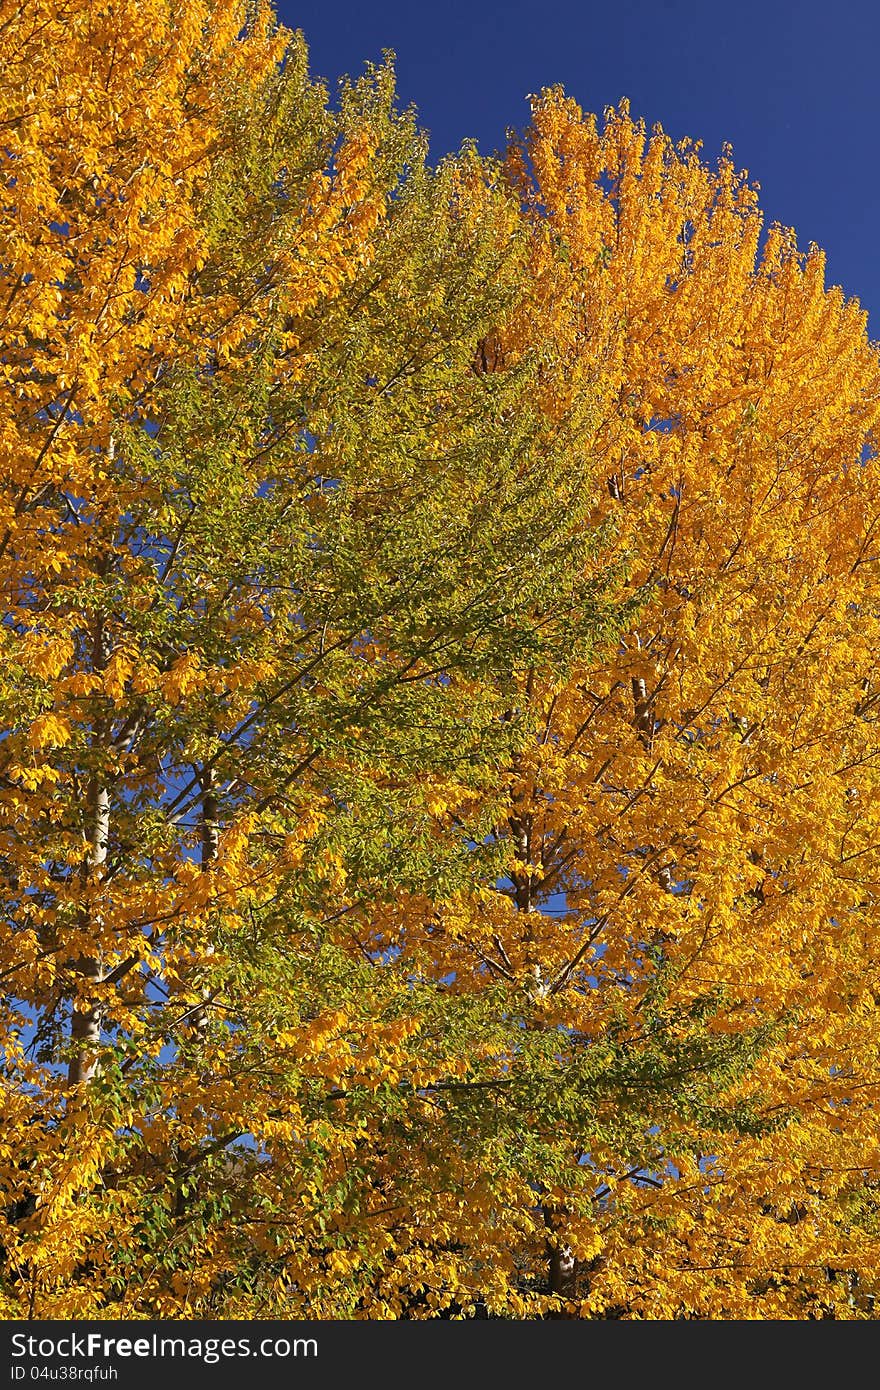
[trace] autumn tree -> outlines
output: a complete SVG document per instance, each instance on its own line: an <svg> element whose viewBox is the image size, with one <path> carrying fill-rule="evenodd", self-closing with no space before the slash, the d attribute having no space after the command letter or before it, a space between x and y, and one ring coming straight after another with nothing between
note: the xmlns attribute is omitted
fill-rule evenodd
<svg viewBox="0 0 880 1390"><path fill-rule="evenodd" d="M600 124L555 89L535 100L531 127L500 162L465 151L430 168L413 114L397 111L389 66L342 86L336 103L308 75L305 46L259 4L0 3L4 478L0 490L2 777L0 784L4 1100L1 1307L8 1316L805 1318L873 1316L877 1261L875 874L877 423L880 365L858 305L825 286L822 254L761 223L756 193L726 153L716 168L616 109Z"/></svg>
<svg viewBox="0 0 880 1390"><path fill-rule="evenodd" d="M428 902L471 876L498 777L524 733L515 675L528 662L553 670L611 621L589 568L588 488L570 453L586 403L552 419L535 400L550 340L504 365L495 347L521 293L529 248L516 203L470 152L431 171L411 115L396 114L388 69L344 89L337 113L307 75L305 49L261 8L210 4L180 16L165 5L10 12L2 36L8 53L5 254L9 476L6 483L3 839L6 1086L4 1306L34 1315L402 1312L429 1277L445 1306L452 1269L472 1258L444 1254L437 1205L447 1167L459 1185L472 1171L460 1138L443 1126L420 1165L406 1171L412 1096L421 1130L434 1129L433 1086L457 1086L481 1050L500 1055L510 1031L491 996L464 1001L422 961L426 934L391 944L387 928L400 894ZM435 835L442 800L474 803L466 829ZM460 1201L454 1240L478 1218ZM399 1296L381 1280L411 1263ZM392 1222L374 1219L390 1183Z"/></svg>
<svg viewBox="0 0 880 1390"><path fill-rule="evenodd" d="M580 1316L743 1318L873 1316L876 1281L876 768L875 669L879 636L876 594L878 360L858 304L825 287L822 253L799 253L792 235L774 226L764 237L755 193L727 153L712 171L694 147L645 130L622 106L599 124L556 90L535 101L531 130L509 153L508 172L532 228L534 298L514 340L525 344L537 321L554 323L567 365L542 397L549 413L564 414L573 395L589 394L596 410L580 447L595 461L594 520L615 519L615 545L631 557L625 588L643 599L621 639L562 679L525 682L537 736L509 770L509 810L495 832L509 848L509 877L477 944L495 972L533 978L547 1024L564 1032L563 1077L610 1050L621 1068L620 1087L588 1120L567 1124L569 1176L549 1188L554 1251L566 1249L567 1275L555 1284ZM590 1172L589 1207L576 1200L584 1165Z"/></svg>

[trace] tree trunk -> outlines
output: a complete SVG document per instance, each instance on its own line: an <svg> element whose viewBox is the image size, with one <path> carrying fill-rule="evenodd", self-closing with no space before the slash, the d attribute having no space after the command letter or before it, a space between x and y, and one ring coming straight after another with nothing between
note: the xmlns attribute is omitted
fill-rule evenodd
<svg viewBox="0 0 880 1390"><path fill-rule="evenodd" d="M557 1228L558 1214L544 1206L543 1213L545 1226L554 1233L555 1239L547 1241L548 1273L549 1291L564 1300L572 1300L576 1294L577 1262L570 1246L558 1239ZM568 1309L559 1309L550 1314L551 1319L571 1319L573 1315Z"/></svg>
<svg viewBox="0 0 880 1390"><path fill-rule="evenodd" d="M76 1050L68 1066L68 1086L75 1087L89 1082L95 1074L101 1029L101 1006L99 1000L87 998L74 1005L71 1027L71 1038ZM96 771L90 781L88 820L89 847L84 868L86 881L100 879L107 858L110 826L110 793L101 771ZM95 671L103 671L107 659L105 626L102 617L95 619L92 636L92 664ZM101 958L97 955L78 958L75 969L89 985L99 985L103 976ZM94 732L95 746L101 747L107 732L106 720L96 721ZM83 926L89 925L84 917Z"/></svg>
<svg viewBox="0 0 880 1390"><path fill-rule="evenodd" d="M202 871L207 872L217 857L219 840L219 805L216 793L216 776L213 768L209 766L203 769L200 780L202 794L200 838L200 862ZM202 994L203 1004L194 1011L192 1018L191 1025L198 1036L203 1037L207 1029L208 1016L207 1007L210 997L210 990L203 989ZM213 955L213 946L207 945L206 954Z"/></svg>

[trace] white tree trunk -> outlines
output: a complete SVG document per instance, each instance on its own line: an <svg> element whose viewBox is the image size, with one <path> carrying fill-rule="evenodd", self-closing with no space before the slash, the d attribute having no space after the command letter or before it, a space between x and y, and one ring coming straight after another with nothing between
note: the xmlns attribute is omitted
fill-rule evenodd
<svg viewBox="0 0 880 1390"><path fill-rule="evenodd" d="M68 1086L73 1087L89 1082L95 1074L101 1029L101 1007L99 1001L86 998L74 1007L71 1028L71 1037L76 1049L68 1067ZM101 876L107 858L110 827L110 791L97 772L92 779L89 791L89 847L85 867L87 879L92 880ZM100 984L103 973L100 959L97 955L79 958L76 967L78 974L91 985ZM105 625L99 618L95 624L92 641L93 669L102 670L106 663ZM102 720L95 727L95 741L99 744L106 735L106 726Z"/></svg>
<svg viewBox="0 0 880 1390"><path fill-rule="evenodd" d="M216 777L213 767L205 766L200 778L202 795L201 814L201 869L206 873L217 857L219 841L219 805L216 793ZM210 997L210 991L206 988L202 992L203 1004L194 1011L190 1026L203 1038L207 1029L208 1018L207 1007ZM205 954L213 955L213 947L209 943Z"/></svg>

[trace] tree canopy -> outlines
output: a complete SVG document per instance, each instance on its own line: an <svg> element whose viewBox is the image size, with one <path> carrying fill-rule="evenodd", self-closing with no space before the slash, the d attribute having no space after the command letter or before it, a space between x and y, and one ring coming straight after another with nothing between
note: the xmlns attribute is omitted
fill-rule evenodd
<svg viewBox="0 0 880 1390"><path fill-rule="evenodd" d="M880 357L858 303L825 286L823 254L762 220L755 191L726 150L715 167L617 107L596 121L556 88L533 99L531 127L491 160L468 147L432 166L414 113L398 109L390 64L328 93L309 76L306 47L263 3L64 0L0 5L2 394L0 861L4 1123L0 1148L0 1309L7 1317L401 1317L872 1318L880 1257L877 1217L877 722Z"/></svg>

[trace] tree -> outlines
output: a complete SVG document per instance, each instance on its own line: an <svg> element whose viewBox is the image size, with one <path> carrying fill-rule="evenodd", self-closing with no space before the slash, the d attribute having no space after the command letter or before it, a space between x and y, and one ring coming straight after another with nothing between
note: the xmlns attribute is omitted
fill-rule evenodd
<svg viewBox="0 0 880 1390"><path fill-rule="evenodd" d="M569 366L545 397L551 413L585 390L599 405L582 444L603 481L594 494L595 518L615 517L615 543L632 557L627 582L645 597L624 637L561 679L526 687L540 736L511 770L509 812L500 829L513 856L506 902L495 908L496 968L535 974L551 1022L594 1056L613 1043L631 1072L613 1103L620 1124L635 1107L642 1132L606 1139L599 1126L571 1134L571 1171L588 1151L594 1212L576 1300L586 1315L736 1317L860 1316L871 1310L876 1279L875 1022L876 735L873 673L879 635L876 584L878 362L859 305L824 287L822 253L798 254L792 235L772 227L762 246L756 195L726 155L711 172L693 148L644 131L623 106L598 125L555 89L535 101L532 127L507 165L533 227L534 306L519 332L525 341L535 320L554 323ZM570 1182L560 1182L558 1228L564 1232ZM501 928L514 907L523 926L513 938Z"/></svg>
<svg viewBox="0 0 880 1390"><path fill-rule="evenodd" d="M489 374L482 367L521 290L526 245L515 205L470 152L430 172L411 116L395 114L389 70L344 89L337 115L308 78L303 43L274 29L267 11L212 5L182 25L165 6L97 17L82 7L60 83L48 67L39 118L11 154L8 277L23 325L6 386L24 401L14 427L22 468L10 503L4 577L8 598L3 859L8 917L3 968L13 985L4 1023L9 1119L5 1156L7 1308L48 1316L279 1309L341 1313L368 1299L380 1310L403 1307L374 1293L393 1248L368 1205L390 1171L403 1176L394 1119L413 1087L455 1084L473 1047L501 1026L485 1000L466 1012L432 972L414 989L424 947L386 941L396 896L442 894L471 870L483 809L452 837L433 833L442 797L482 799L522 732L511 698L522 663L555 664L609 620L579 558L590 548L581 475L569 462L579 411L552 421L533 404L541 346ZM13 15L5 42L32 65L60 19L47 9L43 26ZM401 1249L421 1243L430 1192L422 1176L407 1196ZM102 90L95 121L72 130L56 117ZM448 1135L426 1165L465 1162ZM6 96L15 122L24 97L13 84ZM162 116L151 102L162 74ZM356 1085L363 1120L345 1096Z"/></svg>
<svg viewBox="0 0 880 1390"><path fill-rule="evenodd" d="M33 1316L871 1317L876 1278L875 725L878 358L858 305L825 288L822 255L775 227L762 239L756 194L725 153L717 169L616 109L601 128L554 88L535 101L531 128L501 162L465 150L431 169L413 114L397 111L390 66L343 85L335 108L308 75L305 46L260 5L85 4L0 6L3 117L4 484L0 859L4 896L2 1311Z"/></svg>

